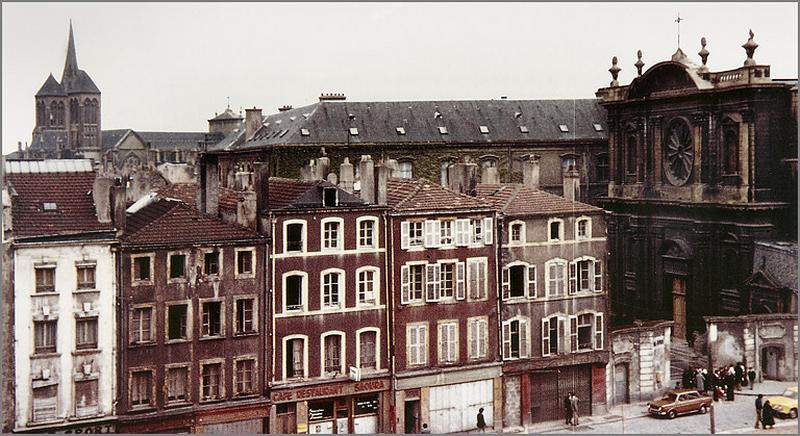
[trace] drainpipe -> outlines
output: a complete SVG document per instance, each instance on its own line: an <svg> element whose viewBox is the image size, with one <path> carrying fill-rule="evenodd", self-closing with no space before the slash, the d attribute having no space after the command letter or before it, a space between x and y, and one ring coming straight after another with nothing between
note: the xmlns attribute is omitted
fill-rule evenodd
<svg viewBox="0 0 800 436"><path fill-rule="evenodd" d="M395 322L394 310L393 293L395 278L392 270L388 269L394 265L394 250L389 248L394 246L394 230L390 220L390 215L387 209L384 213L385 218L384 223L385 228L384 235L384 246L386 250L385 261L385 266L386 270L385 274L388 285L387 300L388 315L387 320L387 333L386 338L389 351L388 357L391 369L390 414L389 412L391 422L389 429L390 433L396 433L397 416L396 397L397 389L396 360L394 350L394 320Z"/></svg>

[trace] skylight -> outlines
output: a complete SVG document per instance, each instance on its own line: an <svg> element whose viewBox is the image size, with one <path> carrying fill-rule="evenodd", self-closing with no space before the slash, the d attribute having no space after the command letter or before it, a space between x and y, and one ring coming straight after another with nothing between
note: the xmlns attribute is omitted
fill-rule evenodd
<svg viewBox="0 0 800 436"><path fill-rule="evenodd" d="M279 124L283 121L279 119L280 120L276 120L275 123L275 124Z"/></svg>
<svg viewBox="0 0 800 436"><path fill-rule="evenodd" d="M353 127L352 126L349 130L350 135L355 136L357 136L359 133L357 128Z"/></svg>
<svg viewBox="0 0 800 436"><path fill-rule="evenodd" d="M437 110L434 114L434 118L437 119L438 119L442 118L442 114L438 111Z"/></svg>
<svg viewBox="0 0 800 436"><path fill-rule="evenodd" d="M559 127L560 131L563 133L569 132L568 126L564 124L560 124Z"/></svg>
<svg viewBox="0 0 800 436"><path fill-rule="evenodd" d="M483 134L488 134L489 132L489 130L487 126L485 126L481 125L480 127L479 125L480 132Z"/></svg>
<svg viewBox="0 0 800 436"><path fill-rule="evenodd" d="M287 129L282 131L281 131L279 135L279 137L283 137L286 133L288 133L289 130Z"/></svg>
<svg viewBox="0 0 800 436"><path fill-rule="evenodd" d="M54 211L58 210L57 205L56 203L52 202L44 202L43 205L43 210L46 211Z"/></svg>
<svg viewBox="0 0 800 436"><path fill-rule="evenodd" d="M603 131L603 129L602 125L598 123L595 123L593 124L594 130L598 132Z"/></svg>
<svg viewBox="0 0 800 436"><path fill-rule="evenodd" d="M519 126L519 129L521 133L529 133L529 131L528 127L523 125L524 126Z"/></svg>
<svg viewBox="0 0 800 436"><path fill-rule="evenodd" d="M396 130L397 134L400 135L405 135L406 133L404 127L397 127Z"/></svg>
<svg viewBox="0 0 800 436"><path fill-rule="evenodd" d="M291 121L295 121L296 117L297 116L292 116L289 118Z"/></svg>
<svg viewBox="0 0 800 436"><path fill-rule="evenodd" d="M439 133L443 135L448 134L448 131L446 127L444 126L440 126L438 127Z"/></svg>
<svg viewBox="0 0 800 436"><path fill-rule="evenodd" d="M310 134L309 130L305 128L300 128L301 136L309 136Z"/></svg>

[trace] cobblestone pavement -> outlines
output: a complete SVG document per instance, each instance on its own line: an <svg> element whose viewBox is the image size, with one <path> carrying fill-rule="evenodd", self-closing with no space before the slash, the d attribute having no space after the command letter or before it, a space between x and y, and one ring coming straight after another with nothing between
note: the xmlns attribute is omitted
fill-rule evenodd
<svg viewBox="0 0 800 436"><path fill-rule="evenodd" d="M608 415L600 416L582 417L581 424L573 429L557 422L538 424L527 428L523 433L591 433L614 434L632 433L647 434L685 433L706 434L710 432L710 416L699 414L680 416L672 420L652 417L646 414L646 402L612 407ZM776 428L768 430L757 430L753 428L754 420L754 406L755 394L762 393L769 395L781 392L787 387L795 384L790 382L772 382L761 386L754 391L741 391L732 402L723 401L715 402L716 433L721 434L726 433L797 434L797 420L776 419Z"/></svg>

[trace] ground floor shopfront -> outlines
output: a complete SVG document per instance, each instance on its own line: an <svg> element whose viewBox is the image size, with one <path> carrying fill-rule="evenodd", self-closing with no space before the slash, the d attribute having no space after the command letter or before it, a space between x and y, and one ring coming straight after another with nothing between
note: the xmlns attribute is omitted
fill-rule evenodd
<svg viewBox="0 0 800 436"><path fill-rule="evenodd" d="M81 420L77 422L63 422L55 424L40 426L32 426L26 429L15 429L13 433L33 433L40 434L44 433L57 434L102 434L117 433L117 417L104 417L93 419Z"/></svg>
<svg viewBox="0 0 800 436"><path fill-rule="evenodd" d="M187 410L176 409L156 414L146 414L134 416L124 416L119 418L119 433L200 433L223 434L243 434L266 433L269 427L268 423L270 404L263 400L252 404L231 406L216 409L210 405L206 408Z"/></svg>
<svg viewBox="0 0 800 436"><path fill-rule="evenodd" d="M391 382L389 376L356 381L344 381L304 386L273 386L271 395L273 403L270 422L270 433L296 434L360 434L388 432L391 391Z"/></svg>
<svg viewBox="0 0 800 436"><path fill-rule="evenodd" d="M494 417L501 416L502 396L502 374L501 367L499 363L463 370L438 371L433 373L398 375L395 400L396 408L396 427L392 430L397 433L420 433L423 424L427 424L431 432L435 434L469 431L476 428L478 411L482 407L487 426L500 429L501 423Z"/></svg>
<svg viewBox="0 0 800 436"><path fill-rule="evenodd" d="M504 368L503 385L504 420L503 424L508 427L527 425L548 421L565 420L563 403L569 392L575 393L579 400L578 415L583 416L606 412L606 373L607 353L594 352L585 354L582 359L586 363L568 364L573 362L558 362L558 365L548 366L541 362L528 362L522 365Z"/></svg>

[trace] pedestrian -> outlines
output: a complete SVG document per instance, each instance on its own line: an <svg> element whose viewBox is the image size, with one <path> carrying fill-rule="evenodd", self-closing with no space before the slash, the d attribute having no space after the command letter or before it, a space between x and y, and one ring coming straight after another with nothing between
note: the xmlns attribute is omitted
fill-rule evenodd
<svg viewBox="0 0 800 436"><path fill-rule="evenodd" d="M483 414L484 408L479 408L479 411L477 415L477 427L481 432L485 432L486 422Z"/></svg>
<svg viewBox="0 0 800 436"><path fill-rule="evenodd" d="M687 389L691 387L693 383L693 375L691 370L689 369L685 369L682 374L682 387Z"/></svg>
<svg viewBox="0 0 800 436"><path fill-rule="evenodd" d="M705 392L705 385L704 378L702 372L698 370L696 373L695 378L695 385L698 392L703 393Z"/></svg>
<svg viewBox="0 0 800 436"><path fill-rule="evenodd" d="M735 376L729 372L725 379L726 387L726 401L734 401Z"/></svg>
<svg viewBox="0 0 800 436"><path fill-rule="evenodd" d="M768 399L764 404L762 410L762 420L763 428L767 430L767 427L774 428L775 421L774 420L774 415L775 413Z"/></svg>
<svg viewBox="0 0 800 436"><path fill-rule="evenodd" d="M421 429L421 434L430 434L431 432L426 423L423 423L422 430Z"/></svg>
<svg viewBox="0 0 800 436"><path fill-rule="evenodd" d="M575 426L579 425L578 422L578 406L579 400L576 394L573 392L570 399L572 416L572 425Z"/></svg>
<svg viewBox="0 0 800 436"><path fill-rule="evenodd" d="M733 367L734 371L734 376L735 390L740 391L742 386L742 382L744 375L743 366L742 362L737 362L737 364Z"/></svg>
<svg viewBox="0 0 800 436"><path fill-rule="evenodd" d="M572 392L568 392L567 396L564 399L563 407L564 407L565 420L565 424L570 425L572 420L572 416L571 399Z"/></svg>
<svg viewBox="0 0 800 436"><path fill-rule="evenodd" d="M763 405L762 401L763 395L761 394L760 393L755 401L756 416L755 425L754 429L759 429L759 425L762 419L762 415Z"/></svg>
<svg viewBox="0 0 800 436"><path fill-rule="evenodd" d="M754 388L754 384L756 376L756 375L755 371L751 369L751 370L747 373L750 385L750 389L753 390Z"/></svg>
<svg viewBox="0 0 800 436"><path fill-rule="evenodd" d="M747 369L746 365L742 362L740 362L741 376L741 386L748 386L748 376Z"/></svg>

